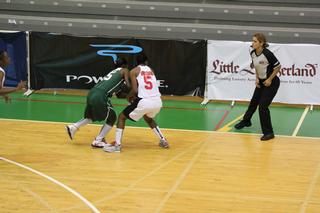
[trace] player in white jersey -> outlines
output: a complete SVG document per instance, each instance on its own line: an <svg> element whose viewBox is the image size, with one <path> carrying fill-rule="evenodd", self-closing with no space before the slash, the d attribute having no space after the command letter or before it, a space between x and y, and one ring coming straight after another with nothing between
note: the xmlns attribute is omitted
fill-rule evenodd
<svg viewBox="0 0 320 213"><path fill-rule="evenodd" d="M10 63L10 58L7 52L3 50L0 50L0 96L3 96L6 102L10 102L11 100L10 96L8 96L8 94L19 90L25 87L25 82L20 82L17 86L16 88L5 88L4 85L5 77L5 73L4 68L8 66Z"/></svg>
<svg viewBox="0 0 320 213"><path fill-rule="evenodd" d="M153 118L158 114L162 106L161 95L158 86L156 78L153 71L147 64L147 57L143 54L137 56L137 64L139 65L130 71L131 86L132 88L128 96L128 100L132 103L124 109L118 117L117 128L116 133L115 142L113 146L105 146L103 151L110 152L121 152L121 142L125 124L126 119L129 119L133 121L138 121L143 117L146 122L160 140L159 146L163 148L169 148L169 144L163 135L158 126Z"/></svg>

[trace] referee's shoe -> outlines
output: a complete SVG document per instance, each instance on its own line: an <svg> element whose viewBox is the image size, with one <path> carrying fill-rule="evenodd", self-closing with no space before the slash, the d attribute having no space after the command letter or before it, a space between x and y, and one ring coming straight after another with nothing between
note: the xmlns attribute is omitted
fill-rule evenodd
<svg viewBox="0 0 320 213"><path fill-rule="evenodd" d="M268 133L270 134L265 134L259 139L262 141L266 141L274 138L275 137L273 133Z"/></svg>
<svg viewBox="0 0 320 213"><path fill-rule="evenodd" d="M252 125L251 121L245 121L243 120L241 121L233 127L237 128L235 129L241 129L245 127L250 127Z"/></svg>

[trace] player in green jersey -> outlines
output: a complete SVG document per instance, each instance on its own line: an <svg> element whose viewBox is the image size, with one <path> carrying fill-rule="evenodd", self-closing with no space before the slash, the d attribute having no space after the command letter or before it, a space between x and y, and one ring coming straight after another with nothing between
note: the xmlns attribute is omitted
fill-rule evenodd
<svg viewBox="0 0 320 213"><path fill-rule="evenodd" d="M84 114L84 118L75 123L66 126L67 132L71 140L74 138L75 134L79 129L79 128L92 122L105 120L105 122L101 129L99 133L96 137L91 144L91 146L97 148L103 148L106 144L105 139L105 135L111 130L117 118L116 113L111 103L110 99L114 93L120 93L123 88L127 85L129 85L129 79L128 81L129 72L127 68L127 61L123 58L119 58L115 63L116 68L103 77L103 80L96 84L89 92L87 96L87 102Z"/></svg>

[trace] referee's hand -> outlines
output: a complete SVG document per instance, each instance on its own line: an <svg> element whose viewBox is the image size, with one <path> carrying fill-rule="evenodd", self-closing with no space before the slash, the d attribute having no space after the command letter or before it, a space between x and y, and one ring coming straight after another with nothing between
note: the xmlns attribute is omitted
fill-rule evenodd
<svg viewBox="0 0 320 213"><path fill-rule="evenodd" d="M260 84L259 79L258 80L257 78L255 83L257 88L260 88Z"/></svg>
<svg viewBox="0 0 320 213"><path fill-rule="evenodd" d="M270 80L269 78L267 79L262 83L267 87L269 87L271 85L272 81L273 80Z"/></svg>

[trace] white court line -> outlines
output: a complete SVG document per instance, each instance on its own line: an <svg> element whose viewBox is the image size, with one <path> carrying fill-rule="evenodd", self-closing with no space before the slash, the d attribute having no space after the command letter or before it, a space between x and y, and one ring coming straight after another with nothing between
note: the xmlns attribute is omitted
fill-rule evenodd
<svg viewBox="0 0 320 213"><path fill-rule="evenodd" d="M52 206L51 208L51 205L39 195L31 190L27 188L23 187L21 187L21 189L33 197L44 206L46 207L48 212L56 212Z"/></svg>
<svg viewBox="0 0 320 213"><path fill-rule="evenodd" d="M53 209L55 208L52 208L50 204L39 195L31 190L27 188L22 186L22 185L17 182L12 182L11 180L7 180L10 181L10 184L14 184L18 189L20 189L30 195L36 200L44 206L45 206L48 212L57 212ZM0 173L0 178L5 179L4 175Z"/></svg>
<svg viewBox="0 0 320 213"><path fill-rule="evenodd" d="M175 183L172 187L168 192L161 202L158 207L155 211L155 212L160 213L165 204L170 198L172 195L176 190L188 173L191 169L195 162L198 158L201 152L204 150L206 142L203 142L202 144L196 153L188 164L186 168L183 171Z"/></svg>
<svg viewBox="0 0 320 213"><path fill-rule="evenodd" d="M306 116L308 111L309 111L309 106L307 106L304 111L303 114L302 114L300 119L292 135L294 137L296 137L297 134L300 129L303 122Z"/></svg>
<svg viewBox="0 0 320 213"><path fill-rule="evenodd" d="M195 148L195 147L200 146L197 142L189 147L184 151L178 154L172 158L162 163L161 164L161 165L153 169L149 172L137 180L132 183L127 187L116 192L115 193L108 196L102 198L102 199L95 201L96 205L97 204L105 202L112 202L110 200L120 196L134 189L137 185L153 175L157 172L164 168L168 165L176 160L182 156ZM78 208L78 206L75 206L70 208L64 209L62 210L68 210Z"/></svg>
<svg viewBox="0 0 320 213"><path fill-rule="evenodd" d="M301 206L300 213L305 213L306 211L307 206L310 200L313 193L318 179L319 179L320 175L320 164L319 162L318 167L313 177L309 187L305 198L302 205Z"/></svg>
<svg viewBox="0 0 320 213"><path fill-rule="evenodd" d="M188 132L199 132L215 134L225 134L240 135L258 135L260 136L261 134L255 133L251 133L231 132L223 132L207 130L191 130L181 129L165 128L161 128L161 130L173 131ZM63 122L46 121L32 120L14 119L10 119L0 118L0 120L7 121L29 122L32 123L40 123L59 124L69 124L71 123ZM277 137L292 138L292 137L304 139L310 139L319 140L319 137L314 137L300 136L280 135L276 135ZM141 129L149 129L149 127L140 127L130 126L126 126L126 128ZM91 126L96 126L101 127L101 124L87 124Z"/></svg>
<svg viewBox="0 0 320 213"><path fill-rule="evenodd" d="M86 199L77 192L71 188L62 183L47 175L31 168L22 164L16 162L5 158L4 157L0 157L0 160L2 160L20 167L30 171L49 180L50 181L60 186L68 191L77 197L81 200L95 213L99 213L101 212Z"/></svg>

